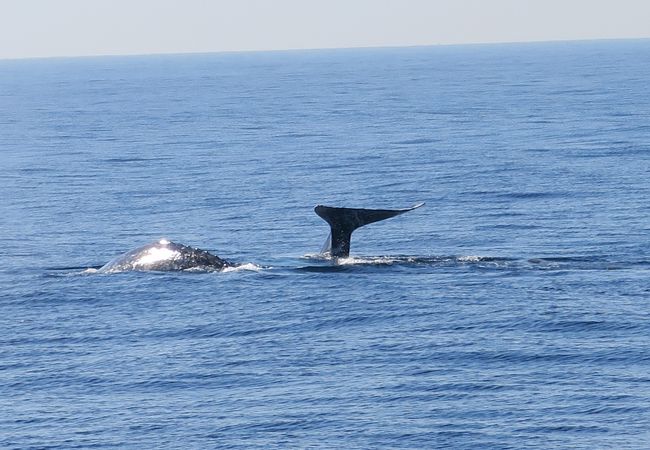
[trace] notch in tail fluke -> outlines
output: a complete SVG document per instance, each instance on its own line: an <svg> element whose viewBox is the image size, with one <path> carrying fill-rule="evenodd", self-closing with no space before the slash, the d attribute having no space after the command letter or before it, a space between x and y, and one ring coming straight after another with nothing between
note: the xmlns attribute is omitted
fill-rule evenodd
<svg viewBox="0 0 650 450"><path fill-rule="evenodd" d="M390 218L418 208L426 204L423 202L415 205L409 208L401 209L366 209L334 207L319 205L314 208L315 212L330 225L331 232L325 247L323 247L323 252L329 252L330 256L335 257L345 257L349 256L351 235L354 230L365 225Z"/></svg>

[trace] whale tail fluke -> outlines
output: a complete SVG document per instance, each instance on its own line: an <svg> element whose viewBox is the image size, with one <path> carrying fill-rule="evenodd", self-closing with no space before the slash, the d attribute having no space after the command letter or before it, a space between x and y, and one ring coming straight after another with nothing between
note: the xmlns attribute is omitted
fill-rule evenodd
<svg viewBox="0 0 650 450"><path fill-rule="evenodd" d="M390 218L411 211L424 205L424 201L409 208L401 209L368 209L333 207L319 205L314 208L315 212L330 225L331 233L325 246L322 252L329 252L330 256L335 257L345 257L349 256L351 235L354 230L365 225Z"/></svg>

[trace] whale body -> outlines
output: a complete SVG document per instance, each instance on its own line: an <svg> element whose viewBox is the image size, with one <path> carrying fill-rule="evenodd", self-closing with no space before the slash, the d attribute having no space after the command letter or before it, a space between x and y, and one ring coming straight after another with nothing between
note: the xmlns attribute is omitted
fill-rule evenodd
<svg viewBox="0 0 650 450"><path fill-rule="evenodd" d="M186 270L209 271L218 271L235 265L208 252L208 251L161 239L118 256L100 268L97 272L104 273L112 273L130 271L181 271Z"/></svg>
<svg viewBox="0 0 650 450"><path fill-rule="evenodd" d="M239 266L201 249L161 239L123 254L117 257L98 269L99 273L112 273L130 271L182 271L186 270L205 271L219 271L229 267L235 267ZM315 212L330 225L330 234L322 253L324 257L329 258L335 261L339 258L349 257L351 236L354 230L365 225L397 216L421 207L425 203L419 203L409 208L401 209L369 209L338 207L319 205L315 207Z"/></svg>

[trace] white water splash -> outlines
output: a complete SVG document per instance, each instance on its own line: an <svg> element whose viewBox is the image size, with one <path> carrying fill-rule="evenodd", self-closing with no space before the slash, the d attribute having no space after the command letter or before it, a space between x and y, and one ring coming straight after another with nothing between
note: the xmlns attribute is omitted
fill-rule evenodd
<svg viewBox="0 0 650 450"><path fill-rule="evenodd" d="M237 266L233 266L224 268L221 272L227 273L245 271L253 271L257 272L261 271L265 268L261 266L253 263L245 263L247 264L242 264Z"/></svg>
<svg viewBox="0 0 650 450"><path fill-rule="evenodd" d="M356 257L339 258L336 263L339 265L389 265L402 262L410 262L409 258L399 257L381 256L373 257Z"/></svg>
<svg viewBox="0 0 650 450"><path fill-rule="evenodd" d="M484 258L484 257L472 255L467 255L469 256L461 256L457 257L457 261L462 262L479 262L485 259Z"/></svg>
<svg viewBox="0 0 650 450"><path fill-rule="evenodd" d="M330 257L322 253L310 253L302 255L302 258L306 259L323 260L327 260L331 259Z"/></svg>

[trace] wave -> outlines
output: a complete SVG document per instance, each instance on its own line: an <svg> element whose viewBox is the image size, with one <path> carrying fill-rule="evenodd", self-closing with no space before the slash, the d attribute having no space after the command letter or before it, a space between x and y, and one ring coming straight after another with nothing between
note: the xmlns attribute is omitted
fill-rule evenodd
<svg viewBox="0 0 650 450"><path fill-rule="evenodd" d="M250 262L236 265L219 270L202 267L187 269L179 272L196 273L225 273L278 271L321 272L339 272L377 268L398 267L406 269L427 267L434 268L474 268L484 270L552 271L575 270L605 270L650 269L650 260L645 259L633 260L618 260L603 256L550 256L527 258L522 258L476 255L387 255L369 256L359 255L334 259L318 254L306 254L299 259L314 263L306 265L294 264L286 260L279 264L263 265ZM83 276L101 274L99 265L88 267L57 267L47 269L46 276L60 277L65 276Z"/></svg>
<svg viewBox="0 0 650 450"><path fill-rule="evenodd" d="M437 255L427 256L405 255L381 256L351 256L346 258L332 259L320 255L308 254L302 258L318 261L318 265L297 268L302 271L327 271L344 270L345 268L393 266L410 267L424 266L435 267L473 267L481 269L510 270L610 270L616 270L650 268L650 261L645 259L635 260L617 260L613 258L604 256L550 256L526 258L507 257L476 255Z"/></svg>
<svg viewBox="0 0 650 450"><path fill-rule="evenodd" d="M304 266L296 268L295 270L313 272L322 272L343 271L347 269L381 267L397 266L406 268L411 267L446 267L476 265L488 267L507 267L512 262L517 260L511 258L473 255L433 256L399 255L361 256L357 255L344 258L331 259L322 255L308 254L302 258L317 261L317 265Z"/></svg>
<svg viewBox="0 0 650 450"><path fill-rule="evenodd" d="M170 273L167 271L126 271L104 272L100 271L101 266L80 267L77 266L73 267L55 267L46 269L46 277L65 277L76 276L99 275L111 275L119 273L131 273L136 272L141 274L146 273ZM228 273L245 272L249 271L254 272L259 272L271 268L253 263L242 263L219 270L203 266L199 267L195 267L177 271L172 271L172 273Z"/></svg>

